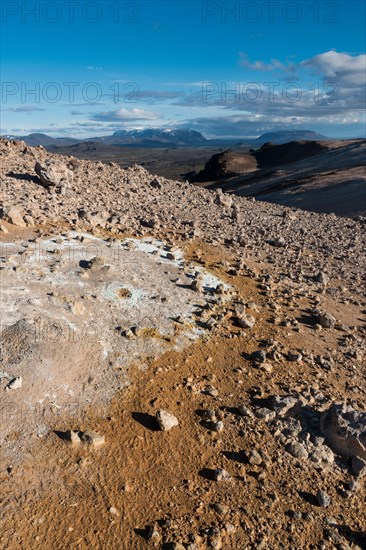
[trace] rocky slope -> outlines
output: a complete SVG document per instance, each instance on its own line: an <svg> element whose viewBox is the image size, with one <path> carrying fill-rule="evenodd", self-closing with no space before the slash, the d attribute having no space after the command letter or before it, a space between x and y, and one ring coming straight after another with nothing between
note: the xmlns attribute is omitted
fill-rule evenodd
<svg viewBox="0 0 366 550"><path fill-rule="evenodd" d="M155 177L139 166L127 168L53 155L40 148L6 140L0 141L2 199L0 229L2 253L2 363L0 371L2 397L0 474L2 515L0 537L3 548L157 548L185 550L249 548L360 549L365 546L365 383L364 220L301 211Z"/></svg>

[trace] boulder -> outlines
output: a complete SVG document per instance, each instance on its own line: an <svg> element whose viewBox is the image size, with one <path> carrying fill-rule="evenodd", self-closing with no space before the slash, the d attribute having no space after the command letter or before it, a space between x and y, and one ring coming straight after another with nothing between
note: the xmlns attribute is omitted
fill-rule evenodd
<svg viewBox="0 0 366 550"><path fill-rule="evenodd" d="M366 411L357 411L343 404L333 404L330 408L322 413L320 420L320 427L323 434L326 438L329 444L338 452L349 457L358 457L366 460Z"/></svg>
<svg viewBox="0 0 366 550"><path fill-rule="evenodd" d="M285 450L294 457L300 459L307 459L308 457L308 453L306 449L302 443L297 441L291 441L286 445Z"/></svg>
<svg viewBox="0 0 366 550"><path fill-rule="evenodd" d="M298 407L299 403L298 399L292 396L280 396L274 395L276 396L272 396L269 402L269 406L271 410L275 411L277 415L281 417L285 416L288 412L296 407Z"/></svg>
<svg viewBox="0 0 366 550"><path fill-rule="evenodd" d="M26 227L26 223L22 215L19 210L15 207L11 207L6 213L5 218L5 220L12 224L16 226L22 227Z"/></svg>
<svg viewBox="0 0 366 550"><path fill-rule="evenodd" d="M35 171L39 178L41 184L46 188L52 188L52 187L68 189L71 188L73 181L73 171L64 164L58 162L52 161L47 161L44 163L36 162L35 167Z"/></svg>
<svg viewBox="0 0 366 550"><path fill-rule="evenodd" d="M317 324L324 328L334 328L337 322L334 316L327 312L320 311L316 308L313 312L314 318Z"/></svg>
<svg viewBox="0 0 366 550"><path fill-rule="evenodd" d="M230 208L232 206L233 200L232 196L228 194L223 193L219 193L216 197L216 204L217 204L226 208Z"/></svg>
<svg viewBox="0 0 366 550"><path fill-rule="evenodd" d="M352 473L357 477L364 477L366 474L366 460L357 456L353 456L351 465Z"/></svg>

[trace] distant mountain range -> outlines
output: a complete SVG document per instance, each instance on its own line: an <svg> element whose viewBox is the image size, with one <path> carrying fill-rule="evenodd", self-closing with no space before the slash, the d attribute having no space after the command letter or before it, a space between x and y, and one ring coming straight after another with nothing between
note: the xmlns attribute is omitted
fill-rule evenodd
<svg viewBox="0 0 366 550"><path fill-rule="evenodd" d="M172 144L176 146L202 146L206 145L208 140L199 132L189 129L171 129L149 128L142 130L121 130L117 131L111 136L103 138L103 142L114 143L120 145L124 144L129 145L139 144L141 143L145 146L158 144L167 145Z"/></svg>
<svg viewBox="0 0 366 550"><path fill-rule="evenodd" d="M28 146L37 146L41 145L48 149L54 150L60 147L91 143L111 146L151 148L208 147L212 146L223 147L233 147L261 145L269 141L276 144L280 144L295 140L326 140L326 137L308 130L286 130L266 133L257 138L249 139L227 139L223 138L207 139L199 132L191 129L157 128L148 128L140 130L118 130L111 135L82 139L78 139L70 137L62 137L54 138L42 133L34 133L24 136L17 136L9 135L0 137L11 139L24 140Z"/></svg>

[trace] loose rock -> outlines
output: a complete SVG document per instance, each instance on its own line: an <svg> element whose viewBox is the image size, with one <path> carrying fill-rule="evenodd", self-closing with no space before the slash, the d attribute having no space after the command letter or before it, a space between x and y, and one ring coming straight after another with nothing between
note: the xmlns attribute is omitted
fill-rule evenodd
<svg viewBox="0 0 366 550"><path fill-rule="evenodd" d="M94 447L94 448L98 448L104 445L105 443L105 437L96 432L92 430L85 430L87 431L81 433L80 435L80 439L85 443Z"/></svg>
<svg viewBox="0 0 366 550"><path fill-rule="evenodd" d="M179 425L179 422L177 418L172 414L162 409L157 411L156 415L156 419L159 426L160 430L164 431L168 431L175 427Z"/></svg>
<svg viewBox="0 0 366 550"><path fill-rule="evenodd" d="M231 475L224 469L217 469L213 471L214 479L217 481L228 481L232 479Z"/></svg>
<svg viewBox="0 0 366 550"><path fill-rule="evenodd" d="M22 384L22 377L20 376L18 377L16 377L9 381L9 382L5 387L5 391L9 391L14 390L21 388Z"/></svg>
<svg viewBox="0 0 366 550"><path fill-rule="evenodd" d="M328 494L324 491L320 489L317 491L316 498L320 506L326 508L324 507L329 507L331 503L331 499Z"/></svg>

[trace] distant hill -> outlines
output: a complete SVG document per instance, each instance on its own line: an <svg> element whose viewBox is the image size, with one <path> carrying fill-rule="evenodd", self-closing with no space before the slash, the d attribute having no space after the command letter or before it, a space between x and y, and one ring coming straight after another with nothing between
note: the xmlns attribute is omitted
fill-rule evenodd
<svg viewBox="0 0 366 550"><path fill-rule="evenodd" d="M37 146L41 145L45 147L54 146L62 146L73 145L82 141L75 138L68 137L64 137L54 138L42 133L33 133L26 136L15 137L18 139L25 141L27 145L32 146Z"/></svg>
<svg viewBox="0 0 366 550"><path fill-rule="evenodd" d="M54 151L56 147L62 147L87 142L99 143L111 146L151 148L206 147L225 147L256 146L269 142L280 144L296 140L326 140L326 137L308 130L285 130L266 133L257 138L250 139L232 138L219 138L207 139L199 132L195 130L182 128L144 128L146 129L118 130L111 135L79 139L67 136L54 138L42 133L34 133L23 136L0 136L9 139L24 140L28 146L37 146L41 145Z"/></svg>
<svg viewBox="0 0 366 550"><path fill-rule="evenodd" d="M263 134L256 139L256 144L263 144L269 142L276 144L282 144L287 143L293 141L318 141L325 140L329 139L325 136L309 130L303 130L285 130L270 132Z"/></svg>

